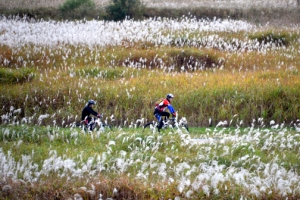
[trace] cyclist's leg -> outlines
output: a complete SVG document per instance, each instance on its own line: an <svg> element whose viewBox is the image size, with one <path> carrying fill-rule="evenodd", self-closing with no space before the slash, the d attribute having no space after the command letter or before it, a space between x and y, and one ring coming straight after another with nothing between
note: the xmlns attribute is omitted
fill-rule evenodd
<svg viewBox="0 0 300 200"><path fill-rule="evenodd" d="M88 118L88 122L87 127L88 131L93 131L93 129L94 129L96 124L95 123L93 118L89 117Z"/></svg>
<svg viewBox="0 0 300 200"><path fill-rule="evenodd" d="M158 126L157 126L159 133L161 128L162 128L163 124L163 119L161 115L161 112L155 112L154 114L158 122Z"/></svg>
<svg viewBox="0 0 300 200"><path fill-rule="evenodd" d="M164 116L165 118L165 123L167 121L170 116L170 113L168 112L161 112L161 116Z"/></svg>
<svg viewBox="0 0 300 200"><path fill-rule="evenodd" d="M163 118L162 118L164 115L166 121L169 117L170 115L170 113L166 112L160 112L159 115L159 117L156 116L156 118L157 118L159 123L158 127L158 131L160 131L160 128L161 130L164 124Z"/></svg>
<svg viewBox="0 0 300 200"><path fill-rule="evenodd" d="M162 112L161 115L165 117L165 119L163 123L163 126L165 126L165 122L166 124L170 116L170 113L168 112Z"/></svg>
<svg viewBox="0 0 300 200"><path fill-rule="evenodd" d="M96 124L93 120L90 124L90 131L93 131L96 126Z"/></svg>
<svg viewBox="0 0 300 200"><path fill-rule="evenodd" d="M162 112L162 116L165 116L167 120L170 116L170 113L168 112Z"/></svg>

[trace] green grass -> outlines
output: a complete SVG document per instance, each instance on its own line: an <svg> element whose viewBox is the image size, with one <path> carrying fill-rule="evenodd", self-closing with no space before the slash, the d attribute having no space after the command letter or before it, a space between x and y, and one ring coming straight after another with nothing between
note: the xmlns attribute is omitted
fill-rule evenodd
<svg viewBox="0 0 300 200"><path fill-rule="evenodd" d="M30 82L35 76L34 70L32 69L27 68L15 69L4 68L0 68L0 83L1 85L6 84L13 84L26 82Z"/></svg>
<svg viewBox="0 0 300 200"><path fill-rule="evenodd" d="M285 45L283 46L288 46L291 42L293 40L298 36L283 30L282 32L276 33L271 30L270 31L254 33L254 34L249 35L249 38L253 40L257 40L260 43L272 43L275 45L280 46Z"/></svg>
<svg viewBox="0 0 300 200"><path fill-rule="evenodd" d="M1 149L4 153L10 155L18 164L26 163L23 156L28 156L32 164L36 164L41 171L43 164L50 156L55 158L58 165L61 158L63 160L70 159L77 163L78 167L86 164L91 158L96 167L98 157L105 160L104 171L99 175L90 177L72 178L61 177L64 171L62 167L57 171L50 171L48 176L40 176L38 186L34 184L16 188L16 183L11 183L16 193L12 196L26 194L30 198L34 196L47 195L54 196L59 194L64 198L69 197L80 191L80 187L84 186L88 188L93 184L97 193L101 193L106 197L112 197L114 187L123 192L123 197L130 196L148 199L154 199L162 197L171 198L182 195L177 191L178 179L173 184L160 182L161 178L157 173L150 173L146 182L134 178L142 169L143 163L150 161L151 157L156 158L152 161L153 167L147 168L151 172L161 165L154 167L154 163L167 163L168 168L167 172L169 177L178 177L177 173L171 169L177 167L182 163L186 163L191 166L197 166L201 163L211 164L216 161L220 165L224 165L224 174L227 168L246 169L253 173L257 172L256 165L260 163L273 163L275 154L279 164L287 170L292 170L299 173L298 155L299 145L299 137L293 129L280 129L276 130L264 128L259 129L253 128L223 128L219 127L203 128L191 128L190 134L185 136L171 130L165 131L161 134L139 128L108 131L102 133L96 132L86 134L77 128L68 128L33 126L0 126ZM186 137L199 138L211 137L217 139L212 143L206 143L196 146L185 146L181 140ZM233 183L223 183L219 194L213 197L217 198L224 196L238 197L246 189L226 190L222 188ZM242 141L234 141L220 142L224 137L233 135L253 137L260 140L250 142ZM127 166L123 173L113 170L118 159L123 157L135 163ZM294 148L280 147L283 140L288 141L290 137L294 138L290 141ZM193 197L206 199L205 193L195 192ZM189 177L191 181L195 179L197 174L192 173ZM23 172L19 171L19 178L23 179ZM173 163L166 162L166 158L171 158ZM266 143L270 144L268 149L263 148ZM244 196L254 197L246 192ZM188 173L191 168L187 168L184 172ZM85 191L80 194L89 196ZM274 192L271 197L277 197ZM98 168L91 167L91 171ZM247 161L241 160L244 156ZM269 135L274 135L273 139Z"/></svg>

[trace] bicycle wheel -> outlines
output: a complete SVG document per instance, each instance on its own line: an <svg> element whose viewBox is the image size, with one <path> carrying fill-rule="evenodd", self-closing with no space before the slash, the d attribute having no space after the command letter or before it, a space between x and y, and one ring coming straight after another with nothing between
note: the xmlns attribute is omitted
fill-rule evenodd
<svg viewBox="0 0 300 200"><path fill-rule="evenodd" d="M110 125L106 124L99 124L92 130L99 131L112 131L112 127Z"/></svg>
<svg viewBox="0 0 300 200"><path fill-rule="evenodd" d="M104 128L109 128L107 129L112 130L112 127L108 124L102 124L103 129Z"/></svg>
<svg viewBox="0 0 300 200"><path fill-rule="evenodd" d="M188 132L189 132L189 128L188 127L186 124L182 124L177 126L176 125L174 122L172 125L172 128L179 128L180 130L181 127L186 129L187 131Z"/></svg>
<svg viewBox="0 0 300 200"><path fill-rule="evenodd" d="M189 131L189 129L187 125L185 124L183 125L182 125L187 131L188 133Z"/></svg>
<svg viewBox="0 0 300 200"><path fill-rule="evenodd" d="M155 124L152 122L147 123L146 126L145 124L143 128L146 129L144 128L151 127L149 126Z"/></svg>

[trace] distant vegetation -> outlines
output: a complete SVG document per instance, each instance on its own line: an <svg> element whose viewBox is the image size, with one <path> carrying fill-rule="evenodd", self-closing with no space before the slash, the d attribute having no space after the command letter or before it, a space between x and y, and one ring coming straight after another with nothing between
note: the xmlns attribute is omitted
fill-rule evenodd
<svg viewBox="0 0 300 200"><path fill-rule="evenodd" d="M59 6L59 10L61 13L63 17L79 18L83 16L88 15L88 12L92 13L95 7L95 2L94 4L93 0L66 0L63 4Z"/></svg>
<svg viewBox="0 0 300 200"><path fill-rule="evenodd" d="M82 19L117 20L121 20L125 19L125 16L138 20L154 17L158 17L179 18L184 15L189 16L194 16L199 19L202 18L207 18L211 19L216 18L228 18L245 20L257 24L287 25L299 23L300 15L300 7L295 3L277 6L276 3L269 3L265 2L261 7L259 5L251 6L252 5L244 6L242 2L239 7L230 7L226 6L220 7L217 3L214 7L215 2L204 3L198 6L167 7L168 4L172 5L172 2L165 2L165 6L159 6L161 2L157 2L158 6L153 6L149 6L141 1L137 0L116 0L108 1L101 5L96 5L93 0L67 0L61 2L58 7L48 7L50 6L38 7L24 4L16 5L10 9L6 9L7 5L2 7L0 5L0 13L6 16L14 16L18 15L22 17L26 16L29 18L37 20L39 19L48 20L62 20L66 19L71 20ZM193 5L195 3L186 2L188 6L189 4ZM50 1L48 5L52 5ZM152 5L149 1L148 4ZM173 3L178 4L178 2Z"/></svg>
<svg viewBox="0 0 300 200"><path fill-rule="evenodd" d="M117 21L123 20L127 17L131 19L141 19L143 18L144 10L144 6L140 0L112 0L112 3L106 7L107 17L105 18L110 19Z"/></svg>

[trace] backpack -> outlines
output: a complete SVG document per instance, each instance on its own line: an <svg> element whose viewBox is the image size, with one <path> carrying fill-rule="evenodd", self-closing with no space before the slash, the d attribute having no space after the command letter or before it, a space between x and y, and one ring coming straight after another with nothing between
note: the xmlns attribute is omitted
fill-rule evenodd
<svg viewBox="0 0 300 200"><path fill-rule="evenodd" d="M155 107L157 107L163 100L164 102L164 98L161 98L155 102Z"/></svg>

